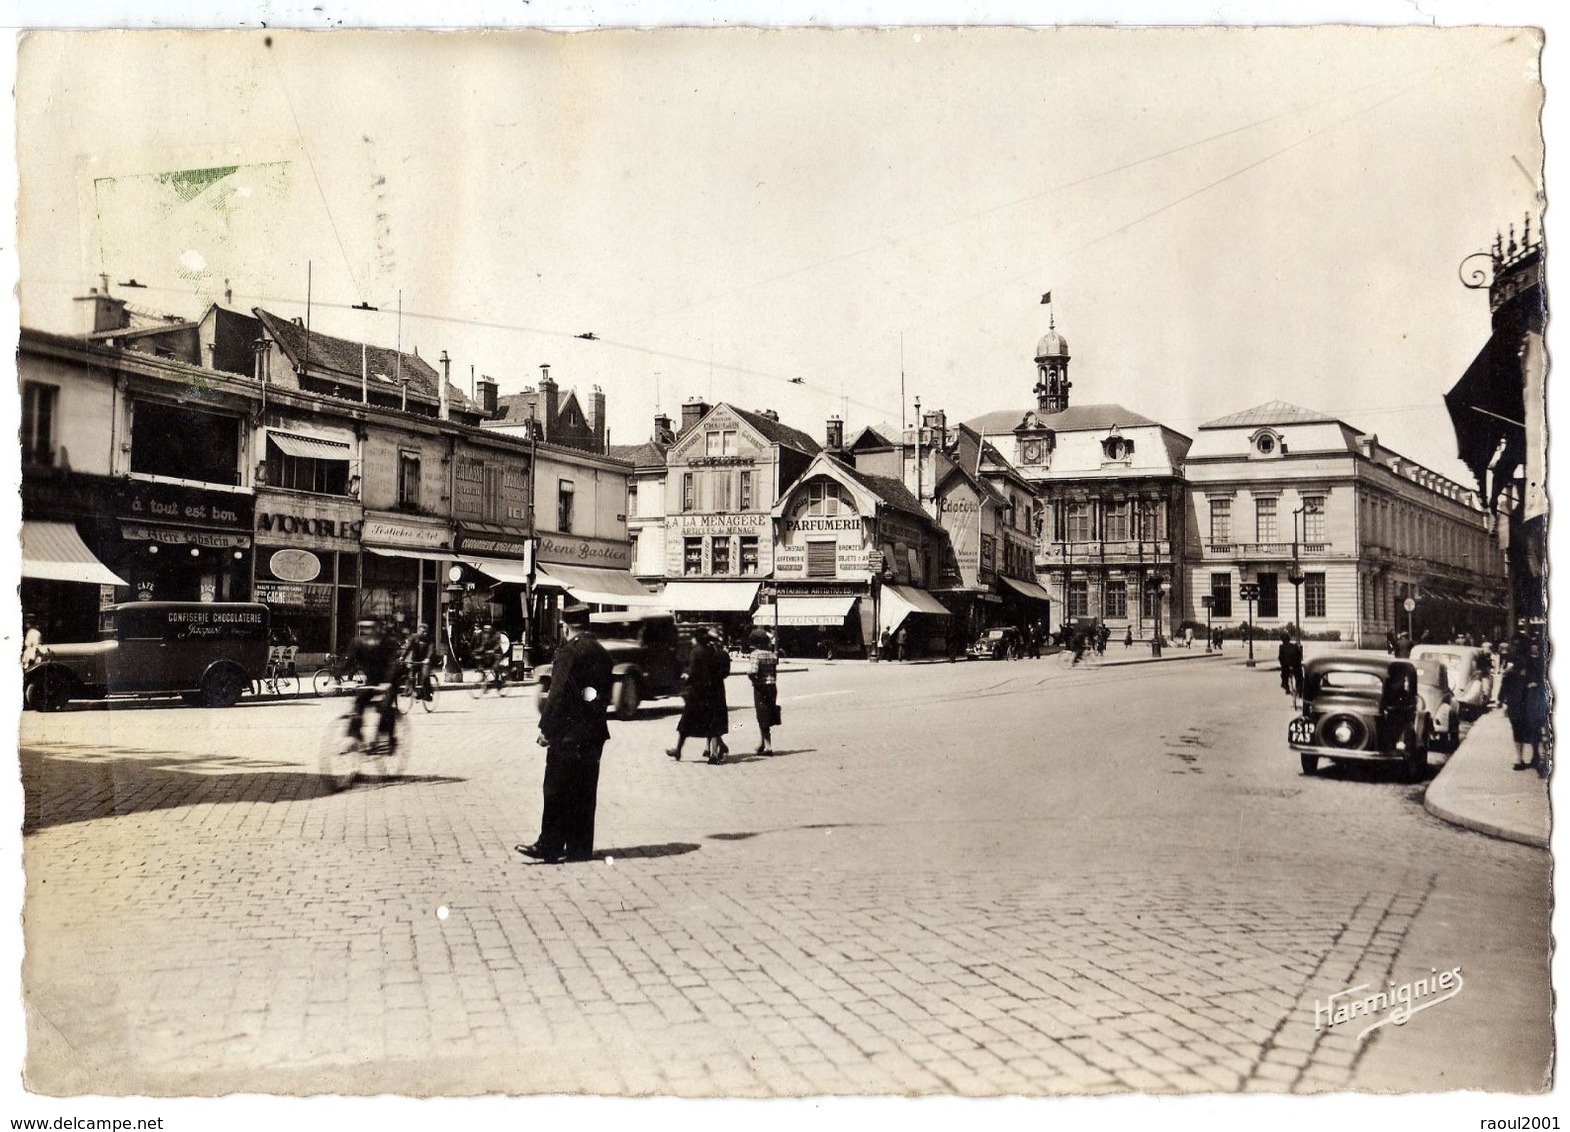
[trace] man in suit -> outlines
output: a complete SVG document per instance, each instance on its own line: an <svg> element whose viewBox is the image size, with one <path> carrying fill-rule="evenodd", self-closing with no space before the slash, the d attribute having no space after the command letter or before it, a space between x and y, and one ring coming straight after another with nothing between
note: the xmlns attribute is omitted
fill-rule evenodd
<svg viewBox="0 0 1570 1132"><path fill-rule="evenodd" d="M515 847L525 856L551 864L563 861L586 861L592 857L599 768L604 745L610 736L605 719L612 686L612 664L608 654L593 635L587 605L573 604L563 609L562 620L570 638L555 652L549 692L540 715L538 744L547 748L540 833L535 843Z"/></svg>

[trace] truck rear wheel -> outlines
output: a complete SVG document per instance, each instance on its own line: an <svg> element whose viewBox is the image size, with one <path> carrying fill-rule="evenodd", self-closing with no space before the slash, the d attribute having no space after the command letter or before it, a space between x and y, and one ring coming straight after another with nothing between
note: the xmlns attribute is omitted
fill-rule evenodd
<svg viewBox="0 0 1570 1132"><path fill-rule="evenodd" d="M628 720L635 718L640 701L640 689L636 675L629 674L614 681L612 692L612 709L617 719Z"/></svg>
<svg viewBox="0 0 1570 1132"><path fill-rule="evenodd" d="M56 712L64 709L72 696L74 679L68 672L58 668L43 668L31 678L26 694L27 701L38 711Z"/></svg>
<svg viewBox="0 0 1570 1132"><path fill-rule="evenodd" d="M202 702L209 707L229 707L237 703L243 694L247 683L239 669L226 667L214 670L205 677L202 684Z"/></svg>

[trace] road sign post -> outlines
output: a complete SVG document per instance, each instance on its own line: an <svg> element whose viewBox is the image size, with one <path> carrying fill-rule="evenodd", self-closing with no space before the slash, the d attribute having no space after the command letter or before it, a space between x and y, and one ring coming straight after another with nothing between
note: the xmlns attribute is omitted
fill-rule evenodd
<svg viewBox="0 0 1570 1132"><path fill-rule="evenodd" d="M1239 596L1249 603L1249 613L1247 625L1248 657L1246 661L1246 666L1255 667L1254 646L1254 613L1255 603L1259 596L1260 586L1256 583L1242 583L1239 587Z"/></svg>

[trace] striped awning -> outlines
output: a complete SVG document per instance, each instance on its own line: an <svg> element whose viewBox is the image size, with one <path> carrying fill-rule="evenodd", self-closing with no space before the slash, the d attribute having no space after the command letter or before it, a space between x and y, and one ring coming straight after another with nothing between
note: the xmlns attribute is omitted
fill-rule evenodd
<svg viewBox="0 0 1570 1132"><path fill-rule="evenodd" d="M269 431L268 438L286 455L299 458L345 461L350 459L351 448L348 443L278 431Z"/></svg>
<svg viewBox="0 0 1570 1132"><path fill-rule="evenodd" d="M102 585L123 586L129 584L106 567L83 542L74 524L56 522L24 521L22 525L22 550L21 577Z"/></svg>

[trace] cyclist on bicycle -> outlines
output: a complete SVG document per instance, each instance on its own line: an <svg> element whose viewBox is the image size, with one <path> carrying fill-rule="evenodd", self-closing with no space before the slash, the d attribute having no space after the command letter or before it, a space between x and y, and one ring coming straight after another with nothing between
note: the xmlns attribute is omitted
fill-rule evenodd
<svg viewBox="0 0 1570 1132"><path fill-rule="evenodd" d="M401 654L395 639L378 620L368 619L358 622L357 633L344 658L341 672L346 675L359 668L366 672L367 682L356 694L347 734L357 741L361 739L363 718L367 708L376 700L379 711L378 729L380 734L390 737L394 734L395 699Z"/></svg>
<svg viewBox="0 0 1570 1132"><path fill-rule="evenodd" d="M492 674L488 683L495 687L500 687L504 681L504 658L507 652L507 645L505 635L499 632L489 624L484 624L477 651L482 674L488 671Z"/></svg>
<svg viewBox="0 0 1570 1132"><path fill-rule="evenodd" d="M422 622L417 627L403 647L400 662L400 669L407 671L416 696L421 700L429 700L433 693L430 684L430 668L433 652L428 626Z"/></svg>

